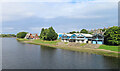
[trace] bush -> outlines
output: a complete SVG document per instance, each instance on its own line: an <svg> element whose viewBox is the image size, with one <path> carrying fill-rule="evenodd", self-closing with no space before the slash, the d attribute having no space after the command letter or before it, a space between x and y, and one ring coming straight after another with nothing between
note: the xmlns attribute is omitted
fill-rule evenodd
<svg viewBox="0 0 120 71"><path fill-rule="evenodd" d="M24 38L26 36L27 32L21 32L17 33L17 38Z"/></svg>
<svg viewBox="0 0 120 71"><path fill-rule="evenodd" d="M104 43L108 45L120 45L120 27L116 26L114 26L106 30L105 34L104 35Z"/></svg>

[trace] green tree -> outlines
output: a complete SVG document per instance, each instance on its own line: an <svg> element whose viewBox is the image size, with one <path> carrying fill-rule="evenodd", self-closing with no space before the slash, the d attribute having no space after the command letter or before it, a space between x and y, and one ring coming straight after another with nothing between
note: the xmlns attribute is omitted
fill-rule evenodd
<svg viewBox="0 0 120 71"><path fill-rule="evenodd" d="M106 32L104 34L104 43L110 45L120 45L120 27L116 26L114 26L106 30Z"/></svg>
<svg viewBox="0 0 120 71"><path fill-rule="evenodd" d="M73 34L77 32L75 31L73 31L68 33Z"/></svg>
<svg viewBox="0 0 120 71"><path fill-rule="evenodd" d="M78 30L76 33L80 33Z"/></svg>
<svg viewBox="0 0 120 71"><path fill-rule="evenodd" d="M47 40L56 40L58 36L58 35L53 28L54 27L51 27L48 29L49 31L47 35Z"/></svg>
<svg viewBox="0 0 120 71"><path fill-rule="evenodd" d="M41 40L43 35L44 29L44 28L42 28L40 36L40 38Z"/></svg>
<svg viewBox="0 0 120 71"><path fill-rule="evenodd" d="M55 40L56 40L58 36L58 35L53 28L54 27L49 27L51 28L45 29L43 28L41 31L40 38L44 40L50 40L48 41Z"/></svg>
<svg viewBox="0 0 120 71"><path fill-rule="evenodd" d="M82 33L88 34L88 31L85 29L83 29L79 32Z"/></svg>
<svg viewBox="0 0 120 71"><path fill-rule="evenodd" d="M17 38L24 38L26 36L27 32L21 32L17 33Z"/></svg>

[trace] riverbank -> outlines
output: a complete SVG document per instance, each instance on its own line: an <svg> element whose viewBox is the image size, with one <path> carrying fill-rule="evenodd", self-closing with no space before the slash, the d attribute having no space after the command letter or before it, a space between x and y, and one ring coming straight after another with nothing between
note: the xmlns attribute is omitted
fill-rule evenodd
<svg viewBox="0 0 120 71"><path fill-rule="evenodd" d="M118 53L119 55L118 51L113 51L104 49L100 49L99 47L104 45L92 44L78 43L66 43L59 41L61 40L53 41L49 41L39 40L41 39L37 40L33 40L21 39L17 39L18 41L22 41L22 42L31 44L40 45L47 46L55 48L64 49L75 51L86 52L94 54L102 55L106 56L119 57Z"/></svg>

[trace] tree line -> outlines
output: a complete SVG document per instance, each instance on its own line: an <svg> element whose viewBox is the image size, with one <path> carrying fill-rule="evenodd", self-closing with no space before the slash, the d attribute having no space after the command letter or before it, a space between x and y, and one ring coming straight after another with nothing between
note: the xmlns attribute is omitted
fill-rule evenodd
<svg viewBox="0 0 120 71"><path fill-rule="evenodd" d="M0 34L0 37L16 37L16 35L14 34Z"/></svg>
<svg viewBox="0 0 120 71"><path fill-rule="evenodd" d="M85 29L80 30L82 31L75 31L69 32L69 34L78 33L82 33L89 34L93 34L91 33L87 33L89 32Z"/></svg>
<svg viewBox="0 0 120 71"><path fill-rule="evenodd" d="M105 31L104 36L104 44L109 45L120 45L120 27L116 26L114 26L108 29L100 29L104 31ZM51 41L56 40L57 40L58 35L53 28L54 27L51 27L47 29L42 28L40 35L40 39L45 40ZM27 32L20 32L17 34L17 38L24 38L26 36ZM88 33L88 31L84 29L83 28L80 32L81 33ZM71 34L76 33L75 31L71 32L68 32ZM78 31L77 34L78 33L79 33ZM4 36L6 36L5 34Z"/></svg>

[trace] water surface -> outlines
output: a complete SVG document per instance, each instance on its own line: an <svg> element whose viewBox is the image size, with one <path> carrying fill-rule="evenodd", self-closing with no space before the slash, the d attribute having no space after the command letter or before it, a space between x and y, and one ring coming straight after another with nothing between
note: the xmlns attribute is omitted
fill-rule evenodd
<svg viewBox="0 0 120 71"><path fill-rule="evenodd" d="M29 44L27 44L19 42L14 38L3 38L2 41L2 55L3 63L2 65L3 69L109 69L118 68L118 59L113 57L107 57L99 55L86 53L84 52L78 52L66 50L60 49L51 48L44 46Z"/></svg>

